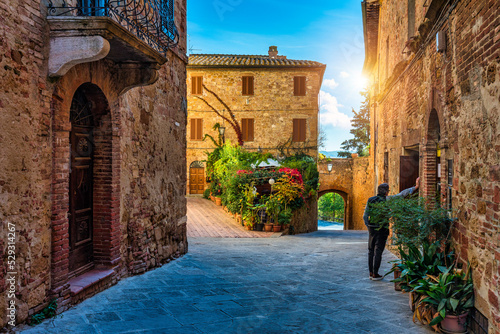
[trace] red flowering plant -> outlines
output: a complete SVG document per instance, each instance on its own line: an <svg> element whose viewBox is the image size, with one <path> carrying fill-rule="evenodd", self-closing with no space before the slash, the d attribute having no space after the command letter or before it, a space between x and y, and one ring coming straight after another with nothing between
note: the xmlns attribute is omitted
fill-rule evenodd
<svg viewBox="0 0 500 334"><path fill-rule="evenodd" d="M288 175L290 178L290 182L292 182L296 183L300 185L303 185L303 181L302 174L297 170L299 169L294 169L286 167L279 169L279 172Z"/></svg>

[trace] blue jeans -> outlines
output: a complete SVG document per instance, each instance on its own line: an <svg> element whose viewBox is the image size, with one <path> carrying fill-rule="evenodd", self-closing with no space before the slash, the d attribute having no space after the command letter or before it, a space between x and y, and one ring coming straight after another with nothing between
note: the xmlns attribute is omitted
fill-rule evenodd
<svg viewBox="0 0 500 334"><path fill-rule="evenodd" d="M370 273L377 274L379 270L383 253L389 233L389 229L383 228L379 230L376 228L369 227L368 254L368 261L369 269Z"/></svg>

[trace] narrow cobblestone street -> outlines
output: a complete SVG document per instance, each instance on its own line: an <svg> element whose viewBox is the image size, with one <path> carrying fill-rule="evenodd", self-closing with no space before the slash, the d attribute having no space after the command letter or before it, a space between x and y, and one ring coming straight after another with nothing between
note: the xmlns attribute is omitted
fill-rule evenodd
<svg viewBox="0 0 500 334"><path fill-rule="evenodd" d="M352 231L321 231L310 234L267 239L191 238L187 255L156 270L122 280L115 286L87 300L54 319L50 319L35 327L25 326L17 330L27 333L180 333L184 334L197 333L431 333L427 329L412 322L407 295L394 291L393 284L387 279L377 282L369 281L366 267L366 232ZM382 270L388 270L391 256L386 250Z"/></svg>

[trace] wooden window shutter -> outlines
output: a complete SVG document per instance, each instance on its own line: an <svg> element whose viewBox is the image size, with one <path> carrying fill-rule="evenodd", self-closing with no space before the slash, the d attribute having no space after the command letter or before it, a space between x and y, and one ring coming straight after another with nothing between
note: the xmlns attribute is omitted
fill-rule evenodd
<svg viewBox="0 0 500 334"><path fill-rule="evenodd" d="M203 134L203 119L197 119L197 140L202 140Z"/></svg>
<svg viewBox="0 0 500 334"><path fill-rule="evenodd" d="M254 77L252 76L250 77L249 78L249 91L248 89L249 94L247 95L254 95Z"/></svg>
<svg viewBox="0 0 500 334"><path fill-rule="evenodd" d="M254 141L254 119L242 119L242 137L243 141Z"/></svg>
<svg viewBox="0 0 500 334"><path fill-rule="evenodd" d="M247 119L242 119L242 137L243 141L247 141L247 135L248 129L247 124L248 126Z"/></svg>
<svg viewBox="0 0 500 334"><path fill-rule="evenodd" d="M299 130L298 132L299 123L299 120L297 119L293 119L293 133L292 140L293 142L297 142L299 141L298 139L299 135L298 137Z"/></svg>
<svg viewBox="0 0 500 334"><path fill-rule="evenodd" d="M306 140L306 121L305 119L301 119L300 122L300 141L303 142Z"/></svg>
<svg viewBox="0 0 500 334"><path fill-rule="evenodd" d="M305 96L306 94L306 77L304 76L295 76L294 79L294 95L297 96Z"/></svg>
<svg viewBox="0 0 500 334"><path fill-rule="evenodd" d="M254 119L248 119L248 126L247 124L248 130L248 141L254 141Z"/></svg>
<svg viewBox="0 0 500 334"><path fill-rule="evenodd" d="M203 134L203 119L191 119L190 122L191 129L190 132L191 136L191 140L202 140Z"/></svg>
<svg viewBox="0 0 500 334"><path fill-rule="evenodd" d="M248 87L247 77L243 76L242 79L242 95L247 95L247 91Z"/></svg>
<svg viewBox="0 0 500 334"><path fill-rule="evenodd" d="M304 119L293 119L293 132L292 141L295 142L304 142L306 139L306 120Z"/></svg>
<svg viewBox="0 0 500 334"><path fill-rule="evenodd" d="M193 95L201 95L203 92L203 87L202 89L203 81L203 77L201 76L193 76L192 79L192 89L191 91Z"/></svg>
<svg viewBox="0 0 500 334"><path fill-rule="evenodd" d="M191 126L190 134L191 132L190 138L191 140L195 140L196 136L196 119L191 119L190 122L190 128Z"/></svg>
<svg viewBox="0 0 500 334"><path fill-rule="evenodd" d="M242 79L242 95L254 95L254 77L252 76L243 76Z"/></svg>

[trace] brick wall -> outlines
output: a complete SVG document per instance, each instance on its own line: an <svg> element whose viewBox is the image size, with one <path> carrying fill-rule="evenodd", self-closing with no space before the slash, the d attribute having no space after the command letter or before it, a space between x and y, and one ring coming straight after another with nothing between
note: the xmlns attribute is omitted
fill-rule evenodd
<svg viewBox="0 0 500 334"><path fill-rule="evenodd" d="M70 130L69 111L73 94L81 84L90 83L100 90L109 107L109 112L103 116L95 130L94 249L95 265L115 268L113 279L89 290L90 295L104 289L123 277L153 268L184 254L187 250L184 189L186 182L185 141L186 113L185 109L186 87L186 0L176 0L176 18L180 36L180 44L168 53L168 62L159 69L159 81L149 87L133 88L121 96L124 81L120 79L120 70L109 60L76 65L61 79L47 79L49 36L45 19L46 9L38 0L8 1L0 2L0 76L3 80L0 95L0 140L2 147L0 158L0 261L0 300L7 300L4 262L7 236L6 221L16 224L16 254L17 266L16 289L17 323L25 321L27 316L43 309L53 297L59 297L58 304L63 309L87 296L80 296L71 301L68 281L68 224L70 160L69 137ZM6 309L0 306L0 328L6 325Z"/></svg>
<svg viewBox="0 0 500 334"><path fill-rule="evenodd" d="M427 196L436 196L437 178L440 177L441 201L447 202L447 182L448 160L453 162L452 199L454 213L458 218L453 230L453 240L461 261L472 263L476 295L476 307L489 318L490 332L500 333L499 287L500 279L500 241L497 236L499 225L499 200L500 130L498 126L500 77L500 5L499 1L479 0L475 1L459 1L453 6L445 7L441 22L434 21L436 30L442 30L447 36L447 49L445 53L436 52L435 31L431 31L430 37L419 51L406 53L407 2L385 1L380 10L379 51L379 63L369 72L374 82L381 83L371 87L372 145L375 149L373 162L375 170L375 183L380 183L383 177L383 165L384 151L389 153L389 177L391 188L399 185L399 156L404 155L410 147L419 151L420 171L422 182L422 193ZM416 32L421 25L429 7L424 7L424 0L416 0ZM393 41L388 54L384 43L388 37ZM441 165L441 176L437 172L437 164ZM438 144L442 155L437 154Z"/></svg>

